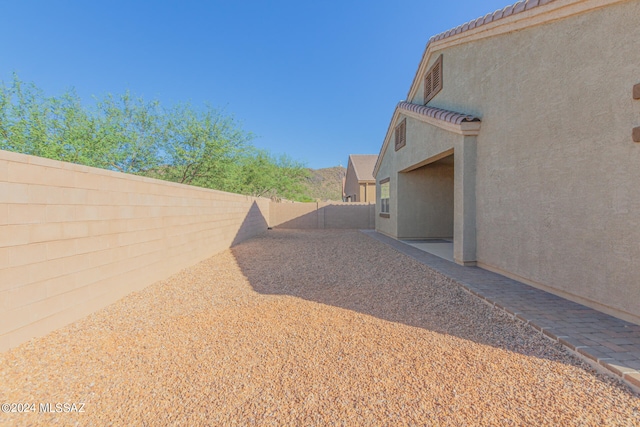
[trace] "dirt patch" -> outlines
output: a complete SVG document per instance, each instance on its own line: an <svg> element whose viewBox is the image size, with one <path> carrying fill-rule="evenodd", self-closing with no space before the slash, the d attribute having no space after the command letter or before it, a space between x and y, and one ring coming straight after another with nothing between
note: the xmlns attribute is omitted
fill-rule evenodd
<svg viewBox="0 0 640 427"><path fill-rule="evenodd" d="M134 294L74 324L0 354L0 402L36 403L35 413L0 413L0 425L185 425L595 425L640 425L640 399L617 380L595 373L589 367L531 329L486 306L441 275L357 231L305 231L273 230ZM39 403L83 403L83 413L39 413Z"/></svg>

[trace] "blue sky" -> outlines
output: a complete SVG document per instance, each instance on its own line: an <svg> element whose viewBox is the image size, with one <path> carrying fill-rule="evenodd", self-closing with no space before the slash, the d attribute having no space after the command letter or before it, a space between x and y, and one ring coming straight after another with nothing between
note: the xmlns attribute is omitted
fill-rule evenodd
<svg viewBox="0 0 640 427"><path fill-rule="evenodd" d="M9 82L14 71L25 81L34 83L49 95L58 95L73 87L85 102L108 93L121 94L127 90L148 100L157 99L166 107L182 102L190 102L195 106L209 104L235 116L246 130L256 134L253 144L277 154L286 154L312 168L346 165L348 154L378 154L396 103L405 97L429 37L510 4L509 0L464 1L367 1L363 0L293 1L161 1L63 1L0 0L0 80Z"/></svg>

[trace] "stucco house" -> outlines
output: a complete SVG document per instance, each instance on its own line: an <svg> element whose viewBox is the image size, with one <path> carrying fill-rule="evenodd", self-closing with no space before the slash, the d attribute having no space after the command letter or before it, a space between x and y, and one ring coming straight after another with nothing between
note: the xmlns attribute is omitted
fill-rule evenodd
<svg viewBox="0 0 640 427"><path fill-rule="evenodd" d="M343 201L350 202L364 202L375 203L376 197L375 180L373 172L378 156L374 154L361 155L351 154L348 160L348 164L343 186Z"/></svg>
<svg viewBox="0 0 640 427"><path fill-rule="evenodd" d="M396 106L374 170L377 195L376 230L397 239L453 238L453 258L459 264L483 267L640 325L640 109L640 0L529 0L525 0L430 38L405 100Z"/></svg>

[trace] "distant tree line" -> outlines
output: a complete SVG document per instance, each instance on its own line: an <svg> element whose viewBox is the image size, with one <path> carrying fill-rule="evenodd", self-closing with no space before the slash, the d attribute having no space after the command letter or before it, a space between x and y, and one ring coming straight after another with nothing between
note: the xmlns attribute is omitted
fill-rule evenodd
<svg viewBox="0 0 640 427"><path fill-rule="evenodd" d="M251 145L253 134L244 131L234 117L209 106L197 110L188 103L165 109L158 101L146 101L127 92L119 96L107 95L91 108L84 107L75 91L71 90L58 97L48 97L33 84L24 83L14 74L11 85L0 82L0 149L192 185L247 195L303 201L312 200L305 193L304 183L310 174L303 165L286 156L276 157Z"/></svg>

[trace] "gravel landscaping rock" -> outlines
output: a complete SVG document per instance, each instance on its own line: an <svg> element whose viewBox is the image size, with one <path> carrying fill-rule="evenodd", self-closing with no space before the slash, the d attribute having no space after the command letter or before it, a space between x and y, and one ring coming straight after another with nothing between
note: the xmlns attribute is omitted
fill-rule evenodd
<svg viewBox="0 0 640 427"><path fill-rule="evenodd" d="M0 403L36 403L35 413L0 413L0 425L80 425L84 426L313 425L425 425L640 426L640 398L618 381L598 373L537 332L482 303L443 276L357 231L272 230L129 296L69 326L0 354ZM83 413L39 412L39 403L84 403Z"/></svg>

